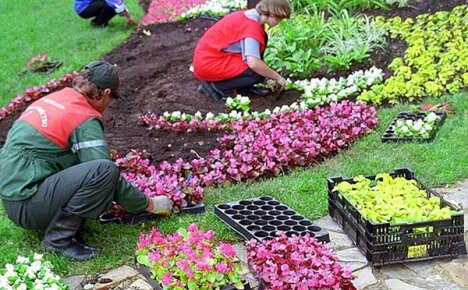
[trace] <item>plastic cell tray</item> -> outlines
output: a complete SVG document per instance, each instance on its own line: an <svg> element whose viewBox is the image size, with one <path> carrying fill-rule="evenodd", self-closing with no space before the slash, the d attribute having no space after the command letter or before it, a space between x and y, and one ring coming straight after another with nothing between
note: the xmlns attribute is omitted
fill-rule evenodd
<svg viewBox="0 0 468 290"><path fill-rule="evenodd" d="M110 211L100 214L99 221L103 224L110 223L131 224L140 222L140 221L157 219L159 217L156 215L148 212L144 212L137 214L133 214L125 212L123 216L117 216ZM204 204L190 204L183 208L183 213L194 214L199 214L205 212L205 208Z"/></svg>
<svg viewBox="0 0 468 290"><path fill-rule="evenodd" d="M333 177L328 179L328 196L330 216L342 227L345 232L364 254L369 262L375 266L385 265L413 261L429 260L436 258L450 257L467 254L464 238L464 218L461 206L455 205L448 202L438 193L428 188L416 178L411 170L406 168L400 168L389 174L393 177L402 177L409 180L415 180L419 188L427 192L427 197L438 196L441 200L441 206L447 206L457 212L447 219L390 225L388 222L380 223L375 223L363 217L360 211L345 197L333 191L334 187L342 181L346 181L352 184L356 182L351 178ZM375 180L375 176L365 176L369 179Z"/></svg>
<svg viewBox="0 0 468 290"><path fill-rule="evenodd" d="M446 113L443 111L435 111L434 113L438 115L440 118L436 125L434 127L428 138L418 137L402 137L395 135L394 131L395 125L398 119L411 120L416 121L414 120L423 119L427 116L427 112L412 113L404 112L400 112L392 121L381 138L382 142L395 142L399 141L406 142L414 141L421 142L430 142L434 139L439 128L444 122L446 118Z"/></svg>
<svg viewBox="0 0 468 290"><path fill-rule="evenodd" d="M277 237L280 231L284 232L286 236L290 237L293 235L303 236L308 234L322 242L329 242L330 240L328 232L322 228L313 224L313 222L301 215L289 207L269 196L250 199L217 205L215 208L215 215L246 239L256 239L260 241L264 239L271 239Z"/></svg>

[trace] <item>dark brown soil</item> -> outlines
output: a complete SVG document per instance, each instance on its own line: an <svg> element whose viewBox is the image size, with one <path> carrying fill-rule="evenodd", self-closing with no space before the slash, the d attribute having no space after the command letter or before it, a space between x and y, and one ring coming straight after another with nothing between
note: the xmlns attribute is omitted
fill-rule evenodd
<svg viewBox="0 0 468 290"><path fill-rule="evenodd" d="M109 145L121 154L125 154L131 149L146 150L152 158L154 163L158 163L163 160L172 161L179 157L190 159L195 157L194 151L204 157L210 149L216 145L216 138L222 133L174 133L151 131L137 124L137 117L148 110L159 113L177 110L192 113L199 111L205 113L210 111L215 113L225 111L224 103L216 103L196 91L199 83L189 70L194 46L206 28L210 27L214 22L206 19L196 19L183 22L154 25L144 27L152 33L149 37L140 30L136 31L122 44L114 49L105 59L118 65L123 94L127 96L126 100L116 100L105 113L107 121L105 130ZM358 69L368 69L373 63L384 69L394 57L402 55L406 47L403 41L389 39L387 50L372 53L372 61L364 64L356 64L348 70L333 74L317 73L316 77L345 75ZM252 110L258 111L294 102L299 96L298 92L290 91L283 94L278 101L275 96L260 98L252 98ZM455 0L447 1L426 1L421 2L417 13L450 9L464 1ZM2 145L13 120L17 118L17 113L0 122L0 145ZM415 11L404 8L397 11L373 11L372 13L387 16L397 14L409 15ZM142 6L147 7L150 0L141 0Z"/></svg>

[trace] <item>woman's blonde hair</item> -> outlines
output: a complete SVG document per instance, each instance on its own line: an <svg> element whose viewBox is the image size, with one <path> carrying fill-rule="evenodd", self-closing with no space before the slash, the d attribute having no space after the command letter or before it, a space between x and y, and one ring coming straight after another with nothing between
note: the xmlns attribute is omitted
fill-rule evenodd
<svg viewBox="0 0 468 290"><path fill-rule="evenodd" d="M291 11L290 8L289 4L287 0L261 0L256 6L256 10L262 15L269 16L273 16L282 20L283 19L290 18Z"/></svg>

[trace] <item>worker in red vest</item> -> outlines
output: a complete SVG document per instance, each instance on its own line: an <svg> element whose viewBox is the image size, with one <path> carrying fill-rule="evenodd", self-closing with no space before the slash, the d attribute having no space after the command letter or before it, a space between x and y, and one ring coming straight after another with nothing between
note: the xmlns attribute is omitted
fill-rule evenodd
<svg viewBox="0 0 468 290"><path fill-rule="evenodd" d="M91 63L75 78L73 88L67 88L48 95L32 103L15 122L9 132L4 146L0 151L0 195L9 218L19 226L31 229L45 229L45 235L41 244L45 250L52 251L77 260L91 259L98 253L97 249L84 245L80 233L84 221L88 218L97 218L111 207L113 200L123 206L128 212L135 213L145 211L164 216L171 215L173 203L167 196L148 198L138 189L122 178L117 167L110 157L103 130L103 113L114 98L119 97L119 81L115 67L106 61L96 61Z"/></svg>
<svg viewBox="0 0 468 290"><path fill-rule="evenodd" d="M267 43L267 37L264 27L267 23L272 28L285 19L290 17L290 8L287 0L262 0L253 9L231 13L223 18L207 30L198 43L195 49L193 61L194 75L204 83L198 88L200 92L216 100L225 100L227 91L236 90L238 94L249 95L264 95L266 91L255 89L254 85L269 79L275 81L282 90L286 81L279 73L271 69L263 60L263 56Z"/></svg>

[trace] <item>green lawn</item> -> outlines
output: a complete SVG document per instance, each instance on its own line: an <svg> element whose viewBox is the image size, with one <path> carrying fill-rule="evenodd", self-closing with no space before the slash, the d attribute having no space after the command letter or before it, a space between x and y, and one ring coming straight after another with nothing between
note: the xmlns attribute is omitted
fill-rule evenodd
<svg viewBox="0 0 468 290"><path fill-rule="evenodd" d="M23 92L26 88L36 85L41 85L53 78L58 78L64 74L81 68L91 61L97 59L108 52L114 47L128 37L132 29L125 27L125 18L115 17L106 29L97 29L90 26L89 21L82 19L75 14L72 0L61 1L47 0L42 1L28 0L1 0L0 5L0 22L2 26L0 33L1 44L0 49L0 107L4 106L11 98ZM18 75L18 73L26 68L26 62L35 54L48 54L52 60L60 60L64 62L59 70L47 75L34 74ZM144 14L138 5L138 0L126 1L133 16L138 19Z"/></svg>
<svg viewBox="0 0 468 290"><path fill-rule="evenodd" d="M409 167L430 186L450 184L468 177L468 138L467 92L429 101L437 102L444 100L451 102L457 110L456 115L449 117L439 132L435 141L428 144L382 144L380 138L387 125L397 112L408 109L409 105L402 104L391 108L383 108L379 110L380 125L375 131L361 139L348 150L343 151L313 168L295 170L286 175L273 179L207 190L206 197L207 213L200 215L177 215L170 218L132 225L101 225L94 221L89 221L86 233L89 244L103 248L102 254L94 260L86 262L73 262L65 258L50 254L44 256L54 264L57 273L65 276L99 272L124 264L131 263L139 233L155 226L165 233L194 222L199 223L203 229L214 229L219 237L232 241L242 240L213 215L213 206L218 203L265 195L271 195L292 207L309 218L314 219L327 214L326 191L326 177L341 175L349 176L391 171L395 167ZM130 31L123 28L124 19L114 19L108 29L93 29L88 22L77 17L71 7L73 1L64 1L2 0L0 4L0 23L5 24L1 31L2 41L0 48L0 106L29 86L43 84L50 79L80 68L91 60L99 58L128 36ZM2 207L0 206L0 267L15 260L17 255L27 255L40 251L40 233L21 229L8 220ZM64 61L64 66L52 75L38 76L33 75L17 76L17 72L25 68L26 61L36 53L48 53L52 59ZM128 1L132 11L142 14L137 5L137 0Z"/></svg>

